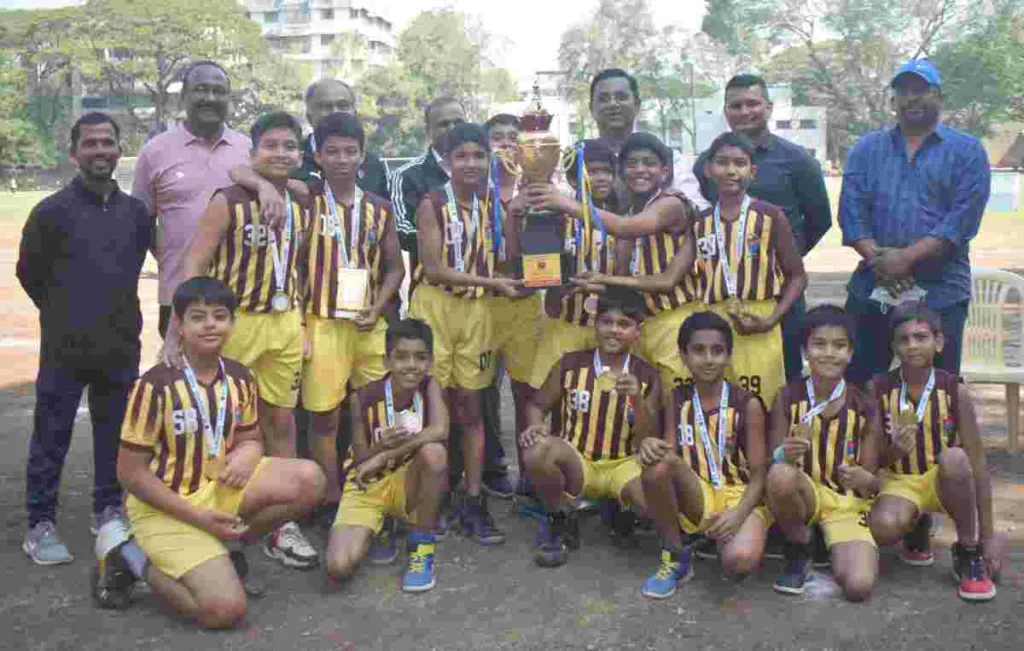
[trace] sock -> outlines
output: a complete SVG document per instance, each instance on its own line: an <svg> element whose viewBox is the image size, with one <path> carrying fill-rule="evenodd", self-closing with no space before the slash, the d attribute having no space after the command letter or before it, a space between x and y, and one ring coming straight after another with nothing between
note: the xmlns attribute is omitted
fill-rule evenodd
<svg viewBox="0 0 1024 651"><path fill-rule="evenodd" d="M132 573L137 579L145 579L145 572L148 559L144 551L139 547L134 538L124 543L120 548L120 553L125 562Z"/></svg>

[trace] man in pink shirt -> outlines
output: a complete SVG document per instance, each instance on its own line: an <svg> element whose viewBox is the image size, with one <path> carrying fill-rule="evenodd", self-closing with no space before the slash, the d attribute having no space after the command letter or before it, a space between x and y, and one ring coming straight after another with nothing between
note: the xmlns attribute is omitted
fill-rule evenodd
<svg viewBox="0 0 1024 651"><path fill-rule="evenodd" d="M186 110L186 122L150 139L138 154L132 194L148 205L151 216L158 220L156 247L159 271L160 335L166 334L171 311L171 298L176 287L186 279L182 277L185 254L200 220L212 195L216 190L233 184L228 174L234 165L249 161L250 138L226 125L230 101L230 82L224 69L216 62L196 61L186 69L182 77L181 101Z"/></svg>

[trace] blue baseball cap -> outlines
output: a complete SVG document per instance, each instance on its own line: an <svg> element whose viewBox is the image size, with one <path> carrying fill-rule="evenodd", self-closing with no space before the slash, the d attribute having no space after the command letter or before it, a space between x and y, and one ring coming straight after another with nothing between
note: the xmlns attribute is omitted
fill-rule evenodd
<svg viewBox="0 0 1024 651"><path fill-rule="evenodd" d="M889 85L895 88L898 78L905 74L914 74L926 81L929 85L941 88L941 82L939 70L931 61L925 58L909 60L900 66Z"/></svg>

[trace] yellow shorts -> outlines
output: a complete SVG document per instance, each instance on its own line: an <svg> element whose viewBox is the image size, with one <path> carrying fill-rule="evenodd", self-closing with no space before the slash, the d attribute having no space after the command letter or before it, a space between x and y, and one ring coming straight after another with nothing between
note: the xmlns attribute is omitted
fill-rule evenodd
<svg viewBox="0 0 1024 651"><path fill-rule="evenodd" d="M332 530L347 526L362 526L376 533L380 531L385 515L401 519L408 519L409 515L406 511L406 478L411 461L368 486L365 490L360 489L351 478L346 481L335 521L332 526Z"/></svg>
<svg viewBox="0 0 1024 651"><path fill-rule="evenodd" d="M301 392L303 407L309 411L324 412L332 410L340 404L347 394L347 384L351 383L353 390L385 376L383 361L385 353L385 338L387 325L383 318L379 319L373 331L359 332L352 321L339 319L328 319L313 315L306 315L306 335L309 339L311 355L303 367Z"/></svg>
<svg viewBox="0 0 1024 651"><path fill-rule="evenodd" d="M587 458L576 449L572 448L579 458L583 472L582 487L579 494L571 496L594 500L611 499L616 499L622 502L622 492L628 483L642 475L642 469L635 456L631 455L612 460L602 460L594 461Z"/></svg>
<svg viewBox="0 0 1024 651"><path fill-rule="evenodd" d="M923 474L899 474L886 471L882 474L880 496L888 495L903 498L915 504L919 514L932 513L947 513L941 502L938 489L938 476L939 468L937 464Z"/></svg>
<svg viewBox="0 0 1024 651"><path fill-rule="evenodd" d="M443 388L458 388L470 390L481 390L492 383L495 374L494 347L492 325L487 299L466 299L456 297L436 287L420 284L414 291L410 306L410 316L423 320L431 327L434 340L434 352L431 374Z"/></svg>
<svg viewBox="0 0 1024 651"><path fill-rule="evenodd" d="M533 388L538 389L542 387L552 369L556 367L562 356L569 352L591 348L596 346L596 335L593 327L584 327L570 323L562 319L554 319L542 315L541 328L542 334L536 348L534 363L529 382Z"/></svg>
<svg viewBox="0 0 1024 651"><path fill-rule="evenodd" d="M736 506L742 501L746 489L745 485L724 485L720 490L716 490L710 482L700 480L703 508L702 520L696 525L681 513L678 517L679 525L684 532L690 534L704 532L708 527L712 517ZM752 513L758 515L765 523L766 527L770 527L773 521L769 510L763 504L754 508Z"/></svg>
<svg viewBox="0 0 1024 651"><path fill-rule="evenodd" d="M505 297L490 297L485 299L488 303L493 325L495 351L502 353L506 370L513 381L526 383L530 381L538 344L542 334L542 296L538 293L522 299L512 299Z"/></svg>
<svg viewBox="0 0 1024 651"><path fill-rule="evenodd" d="M130 494L126 501L127 512L137 541L154 566L175 580L204 563L228 552L221 540L203 530L174 518L140 500ZM238 514L246 489L265 467L270 458L264 457L258 464L247 486L240 489L225 486L216 482L208 482L193 494L182 497L199 509L213 509L232 515Z"/></svg>
<svg viewBox="0 0 1024 651"><path fill-rule="evenodd" d="M820 524L825 538L826 546L830 548L834 545L851 542L866 542L877 548L867 523L867 514L872 505L872 501L852 494L842 495L828 487L813 481L805 474L805 479L810 483L815 496L815 506L808 524Z"/></svg>
<svg viewBox="0 0 1024 651"><path fill-rule="evenodd" d="M777 324L771 331L755 335L740 335L733 328L734 346L731 365L726 374L727 379L760 396L769 405L785 383L785 375L781 326ZM777 303L774 299L763 301L743 301L743 310L762 317L769 317L774 311ZM726 312L724 303L717 303L710 306L704 306L696 309L709 309L723 317L732 325L732 321Z"/></svg>
<svg viewBox="0 0 1024 651"><path fill-rule="evenodd" d="M301 315L297 308L288 312L277 314L252 314L236 310L235 323L230 336L223 350L223 355L244 365L254 374L261 399L274 406L293 409L297 404L301 378L303 351Z"/></svg>
<svg viewBox="0 0 1024 651"><path fill-rule="evenodd" d="M685 319L703 306L690 303L675 309L661 312L644 320L637 353L658 370L665 388L680 385L690 380L692 376L683 363L678 347L678 335L679 329Z"/></svg>

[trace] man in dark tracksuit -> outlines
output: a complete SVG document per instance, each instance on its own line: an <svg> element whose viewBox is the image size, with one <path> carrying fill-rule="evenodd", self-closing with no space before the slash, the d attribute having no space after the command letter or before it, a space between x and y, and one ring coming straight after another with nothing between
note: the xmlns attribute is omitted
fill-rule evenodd
<svg viewBox="0 0 1024 651"><path fill-rule="evenodd" d="M37 565L49 565L72 562L73 556L60 540L55 525L61 475L82 393L88 387L94 446L93 525L97 529L113 519L124 521L121 490L116 473L120 434L128 393L138 374L141 348L140 334L142 322L138 294L138 279L152 236L151 218L144 203L120 191L112 176L121 153L118 127L108 115L90 112L78 120L72 128L70 158L79 165L79 174L62 190L44 199L33 209L24 228L17 268L18 279L40 312L41 339L40 362L36 385L36 406L27 467L28 531L22 548Z"/></svg>

